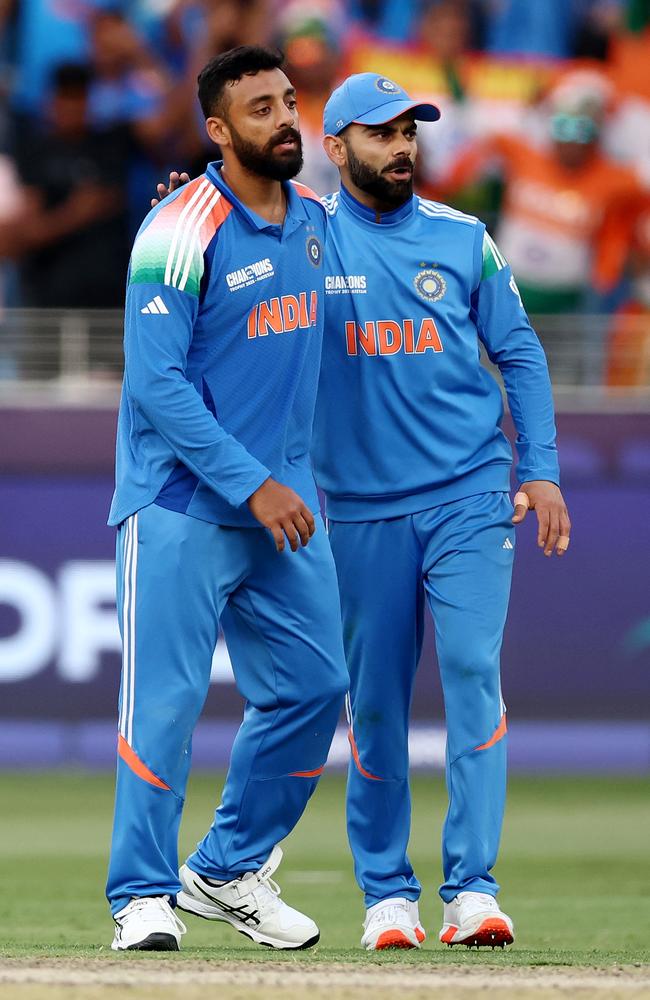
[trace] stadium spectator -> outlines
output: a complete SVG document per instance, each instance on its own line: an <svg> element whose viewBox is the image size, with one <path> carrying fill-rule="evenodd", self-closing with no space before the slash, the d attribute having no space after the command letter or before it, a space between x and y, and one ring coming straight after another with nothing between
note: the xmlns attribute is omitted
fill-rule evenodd
<svg viewBox="0 0 650 1000"><path fill-rule="evenodd" d="M338 40L328 21L323 15L299 2L288 7L282 16L280 23L279 47L285 52L285 66L287 74L297 89L299 97L298 109L299 113L304 157L304 165L299 179L321 195L338 187L338 173L325 154L322 144L322 117L325 104L335 84L339 66Z"/></svg>
<svg viewBox="0 0 650 1000"><path fill-rule="evenodd" d="M610 76L616 88L618 97L617 107L606 136L608 149L616 156L632 163L645 184L650 186L650 74L648 70L650 63L650 24L641 21L641 3L632 4L628 16L629 29L616 35L612 41L609 63ZM645 0L646 17L650 19L650 4Z"/></svg>
<svg viewBox="0 0 650 1000"><path fill-rule="evenodd" d="M88 109L90 125L98 129L122 129L128 155L127 190L131 234L135 235L141 221L141 206L160 171L168 166L168 158L189 157L197 145L195 125L188 111L195 99L194 86L181 79L175 79L123 15L115 10L98 13L92 23L92 48L94 75L90 88Z"/></svg>
<svg viewBox="0 0 650 1000"><path fill-rule="evenodd" d="M170 158L187 164L192 174L203 173L206 158L214 156L214 148L208 144L200 108L194 92L197 74L204 65L217 54L242 44L264 44L273 33L277 19L271 16L268 0L177 0L167 19L166 26L167 51L178 80L182 80L185 98L181 99L179 91L175 96L183 110L182 144L178 142L179 136L175 135L175 146L166 145ZM185 146L179 158L178 145Z"/></svg>
<svg viewBox="0 0 650 1000"><path fill-rule="evenodd" d="M17 226L23 210L23 193L12 159L4 153L0 153L0 324L5 307L16 305L17 290L16 285L16 273L13 259L16 251L16 242ZM13 363L4 354L0 360L0 378L14 373Z"/></svg>
<svg viewBox="0 0 650 1000"><path fill-rule="evenodd" d="M554 58L568 58L577 53L603 55L608 31L618 22L623 0L546 0L542 3L525 0L479 0L485 14L486 49L491 52L510 55L536 55Z"/></svg>
<svg viewBox="0 0 650 1000"><path fill-rule="evenodd" d="M406 42L412 37L417 21L423 6L423 0L352 0L347 6L348 15L353 24L373 34L399 42Z"/></svg>
<svg viewBox="0 0 650 1000"><path fill-rule="evenodd" d="M2 18L13 26L15 37L14 43L15 79L11 101L14 114L20 119L38 117L44 102L48 102L51 95L52 74L57 65L67 62L86 63L90 58L90 26L93 15L99 10L107 8L119 9L128 7L126 0L78 0L54 3L50 0L3 0L0 4L0 28L2 28Z"/></svg>
<svg viewBox="0 0 650 1000"><path fill-rule="evenodd" d="M481 109L476 93L472 92L471 75L477 59L472 49L474 34L469 4L463 0L435 0L425 5L417 31L420 48L426 52L431 74L438 83L432 96L442 112L440 121L434 124L422 122L418 132L419 157L416 166L416 179L420 192L431 198L437 199L441 183L462 151L473 143L483 131ZM479 215L486 221L492 222L490 214L494 201L491 184L481 183L465 189L456 198L456 206Z"/></svg>
<svg viewBox="0 0 650 1000"><path fill-rule="evenodd" d="M151 51L139 37L124 15L114 10L96 14L92 22L92 58L94 73L89 96L89 114L92 125L103 128L133 121L134 128L144 144L158 142L165 135L160 113L166 91L171 89L171 79L163 67L156 62Z"/></svg>
<svg viewBox="0 0 650 1000"><path fill-rule="evenodd" d="M638 217L634 232L630 262L631 279L628 297L616 313L609 341L606 374L606 383L612 387L650 387L650 200Z"/></svg>
<svg viewBox="0 0 650 1000"><path fill-rule="evenodd" d="M125 154L119 134L90 128L87 123L90 74L85 66L64 63L54 73L53 96L42 123L20 134L16 149L19 172L26 189L25 206L15 226L16 242L14 252L20 259L20 272L24 304L37 307L119 307L123 302L125 273L128 260L127 228L123 197Z"/></svg>
<svg viewBox="0 0 650 1000"><path fill-rule="evenodd" d="M269 15L269 6L267 0L201 0L200 6L202 22L201 30L204 49L213 55L225 51L232 47L253 42L258 43L271 36L274 29L274 21Z"/></svg>
<svg viewBox="0 0 650 1000"><path fill-rule="evenodd" d="M613 291L622 275L627 256L634 215L643 193L633 171L607 157L599 146L604 109L600 95L558 87L547 122L550 144L538 145L531 139L496 133L459 157L449 179L450 188L458 189L480 173L497 168L505 181L504 200L498 235L500 248L511 264L529 313L575 312L585 305L585 297L592 289L603 298Z"/></svg>

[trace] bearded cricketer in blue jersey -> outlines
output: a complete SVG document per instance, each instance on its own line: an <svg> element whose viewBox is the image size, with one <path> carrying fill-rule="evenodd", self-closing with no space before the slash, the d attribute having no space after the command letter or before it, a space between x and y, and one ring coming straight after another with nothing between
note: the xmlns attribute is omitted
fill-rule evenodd
<svg viewBox="0 0 650 1000"><path fill-rule="evenodd" d="M544 353L524 311L510 268L479 219L413 195L412 179L417 150L417 120L437 121L437 107L415 102L392 79L369 73L351 76L332 95L325 109L325 149L341 172L341 192L323 198L329 216L325 258L325 335L312 453L318 484L325 491L331 543L337 567L350 681L349 715L352 755L348 784L348 830L357 875L367 906L362 945L369 950L419 947L425 937L417 909L421 888L409 861L408 723L414 676L421 650L425 602L433 615L446 712L449 808L443 832L443 943L473 946L506 945L514 940L513 922L497 905L498 886L491 872L497 856L505 800L507 724L501 689L499 656L508 603L515 542L514 526L534 507L538 520L538 543L546 555L565 553L571 527L560 489L551 388ZM501 428L503 409L499 386L479 361L481 343L502 374L517 434L518 466L514 513L509 495L512 452Z"/></svg>
<svg viewBox="0 0 650 1000"><path fill-rule="evenodd" d="M199 94L210 138L220 146L224 159L155 207L146 218L134 243L127 284L124 382L118 424L116 486L109 522L117 527L118 606L124 651L120 704L116 806L107 892L115 922L114 949L177 950L185 929L173 906L208 919L225 921L256 942L282 949L310 947L320 936L314 921L285 904L271 878L283 854L277 845L295 826L322 772L347 686L335 568L319 509L309 456L322 343L325 211L314 193L292 181L302 162L295 92L281 68L281 56L264 49L244 46L214 59L199 76ZM177 839L191 757L192 732L206 697L220 622L226 636L238 687L246 701L244 720L235 741L223 795L212 827L178 873Z"/></svg>
<svg viewBox="0 0 650 1000"><path fill-rule="evenodd" d="M341 175L341 191L324 199L329 217L325 261L326 329L312 453L317 481L326 494L330 539L337 567L350 683L349 716L352 753L348 786L348 829L357 875L367 906L362 943L368 950L419 946L424 937L417 906L421 888L409 861L408 722L414 676L421 649L425 601L432 612L445 703L449 806L443 832L443 923L439 938L447 944L502 945L513 942L513 923L495 901L499 887L491 873L498 851L506 789L506 712L501 692L499 656L508 602L517 523L534 507L539 521L538 540L546 555L567 550L570 524L560 489L551 389L543 350L526 316L510 268L479 219L413 195L412 180L417 148L417 120L436 121L438 108L412 101L399 85L384 76L368 73L350 77L331 95L324 112L325 149ZM509 494L512 451L500 428L503 412L500 387L479 361L481 343L502 374L517 434L519 490L514 513Z"/></svg>

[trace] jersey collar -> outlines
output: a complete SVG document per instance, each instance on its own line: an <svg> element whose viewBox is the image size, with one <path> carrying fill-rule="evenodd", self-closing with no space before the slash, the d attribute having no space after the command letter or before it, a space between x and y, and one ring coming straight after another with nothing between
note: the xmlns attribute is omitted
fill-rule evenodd
<svg viewBox="0 0 650 1000"><path fill-rule="evenodd" d="M238 211L253 229L281 233L283 238L289 235L298 228L303 222L308 221L309 217L302 200L291 182L283 182L282 186L287 200L287 210L284 222L282 226L264 219L241 202L226 183L221 172L223 161L213 161L208 164L206 174L209 179Z"/></svg>
<svg viewBox="0 0 650 1000"><path fill-rule="evenodd" d="M350 213L363 220L370 223L383 226L400 223L411 216L415 210L417 197L413 196L402 205L392 211L384 213L378 213L359 202L341 183L340 194L340 202Z"/></svg>

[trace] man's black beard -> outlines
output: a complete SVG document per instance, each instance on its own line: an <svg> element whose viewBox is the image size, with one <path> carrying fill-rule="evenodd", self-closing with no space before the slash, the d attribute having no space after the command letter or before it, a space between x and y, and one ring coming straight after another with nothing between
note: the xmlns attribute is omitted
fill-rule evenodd
<svg viewBox="0 0 650 1000"><path fill-rule="evenodd" d="M266 178L278 181L286 181L296 176L302 168L303 160L302 143L300 133L291 127L287 129L279 135L275 136L268 142L262 148L245 139L230 125L233 151L242 166L250 172ZM297 145L294 152L279 155L274 151L277 146L290 138L296 140Z"/></svg>
<svg viewBox="0 0 650 1000"><path fill-rule="evenodd" d="M396 208L408 201L413 195L413 174L404 180L394 181L382 175L389 170L407 165L412 168L411 161L407 159L393 162L384 171L380 173L363 161L359 160L348 144L348 166L352 182L361 190L377 199L378 203L389 208Z"/></svg>

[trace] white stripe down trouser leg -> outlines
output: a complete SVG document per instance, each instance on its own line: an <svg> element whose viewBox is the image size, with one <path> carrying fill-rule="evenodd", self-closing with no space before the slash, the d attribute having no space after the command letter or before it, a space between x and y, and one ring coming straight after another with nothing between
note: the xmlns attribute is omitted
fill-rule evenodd
<svg viewBox="0 0 650 1000"><path fill-rule="evenodd" d="M132 747L135 691L135 648L136 628L135 615L138 548L138 516L137 512L127 519L124 526L122 630L123 638L122 695L119 721L119 733Z"/></svg>

